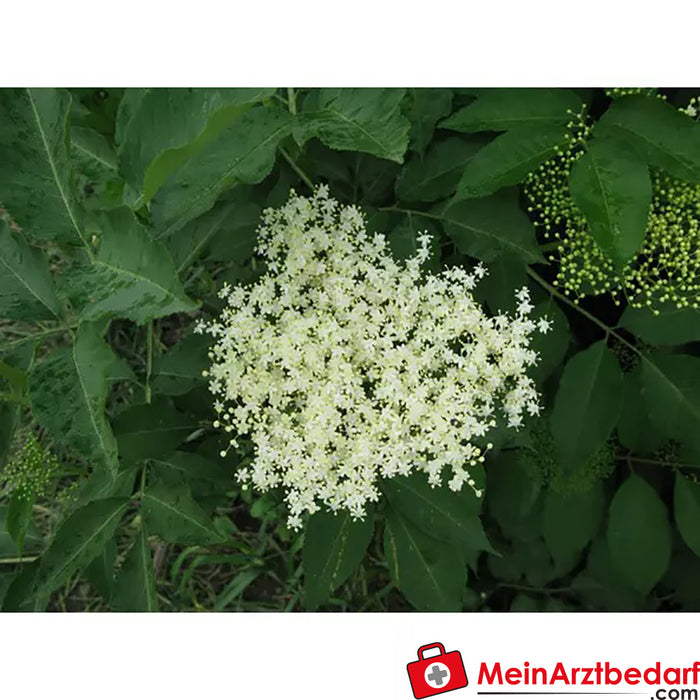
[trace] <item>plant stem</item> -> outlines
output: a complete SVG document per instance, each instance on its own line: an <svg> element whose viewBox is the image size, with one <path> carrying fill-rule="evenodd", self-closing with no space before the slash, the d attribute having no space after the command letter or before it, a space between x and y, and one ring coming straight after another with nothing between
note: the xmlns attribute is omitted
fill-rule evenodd
<svg viewBox="0 0 700 700"><path fill-rule="evenodd" d="M151 392L150 381L152 369L153 338L153 320L149 320L147 328L147 361L146 370L145 393L145 399L147 404L151 404Z"/></svg>
<svg viewBox="0 0 700 700"><path fill-rule="evenodd" d="M280 147L279 150L283 157L294 171L307 186L312 192L314 188L313 183L309 177L306 174L296 163L286 151L284 148Z"/></svg>
<svg viewBox="0 0 700 700"><path fill-rule="evenodd" d="M294 88L287 88L288 104L289 111L293 115L297 115L296 98L296 94Z"/></svg>
<svg viewBox="0 0 700 700"><path fill-rule="evenodd" d="M62 332L69 332L78 327L76 326L62 326L48 330L36 332L0 345L0 352L3 352L11 348L29 341L50 335Z"/></svg>

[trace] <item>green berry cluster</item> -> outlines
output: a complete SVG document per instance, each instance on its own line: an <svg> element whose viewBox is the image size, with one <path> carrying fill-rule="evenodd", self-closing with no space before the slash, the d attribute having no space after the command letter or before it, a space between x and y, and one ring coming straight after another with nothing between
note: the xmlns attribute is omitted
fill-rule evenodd
<svg viewBox="0 0 700 700"><path fill-rule="evenodd" d="M565 473L557 456L548 416L542 416L531 423L529 431L531 445L518 451L518 455L523 468L542 483L557 493L565 495L589 490L595 481L608 477L614 470L615 466L613 446L608 440L588 461L584 467L573 473Z"/></svg>
<svg viewBox="0 0 700 700"><path fill-rule="evenodd" d="M650 88L634 87L630 88L614 87L614 88L605 88L605 94L612 99L616 99L630 95L636 95L655 96L663 100L667 98L663 95L658 93L657 88Z"/></svg>
<svg viewBox="0 0 700 700"><path fill-rule="evenodd" d="M700 185L690 184L659 170L651 171L653 192L646 234L641 250L619 271L599 247L591 235L584 217L575 205L569 193L569 177L574 164L583 153L591 128L581 120L570 123L571 136L565 148L531 174L525 182L525 192L534 224L544 239L552 241L554 251L549 253L549 259L560 264L555 284L577 301L584 296L611 293L616 304L620 304L623 298L633 307L648 307L658 314L658 306L672 303L678 308L691 307L700 309Z"/></svg>
<svg viewBox="0 0 700 700"><path fill-rule="evenodd" d="M36 497L44 495L59 471L59 465L56 457L42 447L35 435L31 433L24 444L11 458L0 475L0 482L5 493L14 495L21 499L32 500Z"/></svg>

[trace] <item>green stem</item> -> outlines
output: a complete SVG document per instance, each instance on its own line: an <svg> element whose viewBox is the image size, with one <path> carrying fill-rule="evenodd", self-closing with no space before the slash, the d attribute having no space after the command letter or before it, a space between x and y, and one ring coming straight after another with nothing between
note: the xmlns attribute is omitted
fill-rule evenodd
<svg viewBox="0 0 700 700"><path fill-rule="evenodd" d="M78 326L60 326L62 327L55 328L26 335L18 339L16 339L0 345L0 352L4 352L9 349L16 346L35 339L62 332L69 332L75 330Z"/></svg>
<svg viewBox="0 0 700 700"><path fill-rule="evenodd" d="M306 174L296 163L286 151L284 148L280 147L279 150L283 157L294 171L307 186L312 192L314 188L313 183L309 177Z"/></svg>
<svg viewBox="0 0 700 700"><path fill-rule="evenodd" d="M147 404L151 404L151 392L150 381L152 369L153 339L153 320L149 320L147 328L147 361L146 370L145 393L145 399Z"/></svg>
<svg viewBox="0 0 700 700"><path fill-rule="evenodd" d="M296 98L296 94L294 88L287 88L288 104L289 111L293 115L297 115Z"/></svg>
<svg viewBox="0 0 700 700"><path fill-rule="evenodd" d="M614 337L641 357L643 356L640 350L610 327L606 324L571 300L546 281L540 275L530 268L527 271L529 276L552 295L565 303L602 329L609 335Z"/></svg>

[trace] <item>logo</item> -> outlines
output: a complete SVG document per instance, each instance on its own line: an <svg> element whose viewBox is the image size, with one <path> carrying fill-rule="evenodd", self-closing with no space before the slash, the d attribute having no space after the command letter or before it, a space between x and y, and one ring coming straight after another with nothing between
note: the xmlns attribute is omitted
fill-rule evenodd
<svg viewBox="0 0 700 700"><path fill-rule="evenodd" d="M407 669L414 696L417 700L453 690L466 687L468 683L460 652L456 651L446 653L444 647L441 643L432 643L418 648L418 660L407 664ZM439 654L425 658L425 652L431 649L439 649Z"/></svg>

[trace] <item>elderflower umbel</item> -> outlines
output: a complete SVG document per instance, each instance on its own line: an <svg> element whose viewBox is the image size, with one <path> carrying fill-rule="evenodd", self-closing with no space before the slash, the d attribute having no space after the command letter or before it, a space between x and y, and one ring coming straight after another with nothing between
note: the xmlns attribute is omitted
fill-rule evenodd
<svg viewBox="0 0 700 700"><path fill-rule="evenodd" d="M300 528L303 514L316 512L323 504L334 511L347 508L355 519L363 517L367 503L379 499L378 480L419 471L435 486L446 480L455 492L466 484L479 493L470 472L484 461L483 450L476 444L495 424L499 411L511 428L520 426L524 413L539 414L538 394L526 371L538 358L528 344L537 324L527 316L532 308L527 288L517 291L517 313L489 318L471 295L471 287L487 273L480 263L470 272L456 266L437 275L423 273L422 265L429 256L430 235L419 236L417 254L401 265L392 258L384 235L367 233L362 213L353 206L341 206L320 186L310 199L292 194L282 209L264 211L257 250L267 263L267 273L252 286L223 287L219 295L228 303L218 319L197 325L196 331L209 333L217 340L211 351L210 390L216 396L217 427L237 436L249 436L255 448L253 463L238 470L237 479L262 491L281 486L289 508L289 527ZM540 321L538 330L545 332L549 325Z"/></svg>

